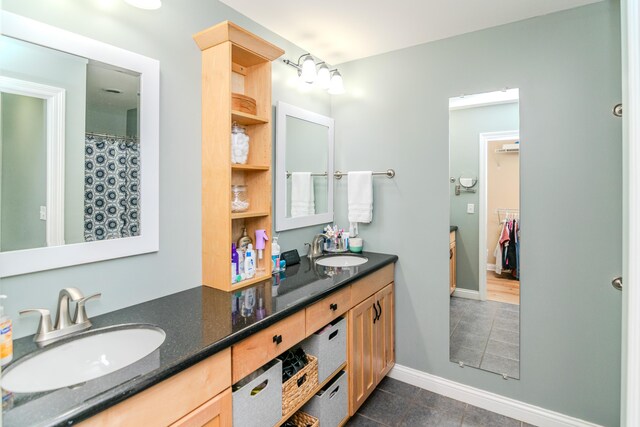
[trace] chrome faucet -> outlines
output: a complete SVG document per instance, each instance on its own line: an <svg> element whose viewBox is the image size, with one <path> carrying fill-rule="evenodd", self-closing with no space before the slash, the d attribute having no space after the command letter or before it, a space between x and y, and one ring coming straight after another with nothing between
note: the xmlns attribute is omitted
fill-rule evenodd
<svg viewBox="0 0 640 427"><path fill-rule="evenodd" d="M64 288L59 292L58 303L58 307L55 324L52 326L50 311L45 309L28 309L20 311L20 315L32 313L38 313L40 316L40 321L37 332L34 337L34 341L39 344L44 345L48 344L70 334L84 330L91 327L91 323L86 313L85 304L89 300L101 297L100 293L85 297L79 289L75 288ZM69 303L70 301L76 303L76 308L73 317L71 317Z"/></svg>
<svg viewBox="0 0 640 427"><path fill-rule="evenodd" d="M312 260L322 255L323 253L323 249L324 239L330 237L323 233L318 233L320 234L315 235L310 246L308 256L309 259Z"/></svg>

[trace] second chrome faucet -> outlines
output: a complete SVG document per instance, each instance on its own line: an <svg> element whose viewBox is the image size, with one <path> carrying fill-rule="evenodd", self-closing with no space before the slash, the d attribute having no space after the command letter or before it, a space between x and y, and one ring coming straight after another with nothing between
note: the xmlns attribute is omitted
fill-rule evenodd
<svg viewBox="0 0 640 427"><path fill-rule="evenodd" d="M46 345L70 334L84 330L91 327L91 323L86 313L85 304L89 300L101 297L100 293L85 297L79 289L72 287L60 289L58 300L58 305L55 323L52 327L50 311L46 309L28 309L18 312L21 314L38 313L41 317L37 332L34 337L34 341L41 345ZM69 302L77 303L73 317L71 316Z"/></svg>

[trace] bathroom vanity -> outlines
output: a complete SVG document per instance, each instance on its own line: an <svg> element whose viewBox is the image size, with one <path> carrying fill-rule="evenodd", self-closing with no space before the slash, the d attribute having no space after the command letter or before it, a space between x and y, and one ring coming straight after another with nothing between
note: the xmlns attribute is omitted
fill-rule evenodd
<svg viewBox="0 0 640 427"><path fill-rule="evenodd" d="M233 308L239 292L231 293L207 287L198 287L92 318L94 329L114 325L130 323L155 324L166 332L165 342L155 351L139 361L123 369L80 385L41 393L12 395L3 419L4 426L81 424L89 426L126 425L161 425L200 426L217 419L220 425L231 425L232 395L230 386L340 316L347 318L347 361L323 383L344 369L348 374L349 415L353 415L395 362L393 334L394 324L393 285L395 255L365 253L368 261L360 266L345 268L322 267L306 259L275 276L273 280L245 289L242 293L255 292L255 310L241 313ZM15 341L15 359L38 349L30 336ZM322 382L310 393L309 398L323 386ZM258 312L260 297L265 311ZM279 422L287 420L288 413Z"/></svg>

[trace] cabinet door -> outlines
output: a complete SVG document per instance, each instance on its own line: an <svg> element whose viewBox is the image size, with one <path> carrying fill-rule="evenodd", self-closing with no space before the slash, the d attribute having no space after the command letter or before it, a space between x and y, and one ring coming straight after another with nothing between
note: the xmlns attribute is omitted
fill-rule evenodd
<svg viewBox="0 0 640 427"><path fill-rule="evenodd" d="M231 389L228 389L221 393L192 412L171 425L171 427L232 427L232 394Z"/></svg>
<svg viewBox="0 0 640 427"><path fill-rule="evenodd" d="M377 312L377 306L374 310L374 305L376 301L374 294L348 312L348 336L349 396L349 413L351 417L376 387L375 356L375 326L373 322Z"/></svg>
<svg viewBox="0 0 640 427"><path fill-rule="evenodd" d="M379 312L377 321L375 323L375 358L376 384L380 382L387 374L393 366L395 361L394 340L394 299L393 284L390 284L375 295L376 303Z"/></svg>

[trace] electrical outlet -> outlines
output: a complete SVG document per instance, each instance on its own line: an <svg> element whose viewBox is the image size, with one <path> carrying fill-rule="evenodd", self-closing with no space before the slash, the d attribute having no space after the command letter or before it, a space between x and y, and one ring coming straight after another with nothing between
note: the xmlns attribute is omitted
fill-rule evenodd
<svg viewBox="0 0 640 427"><path fill-rule="evenodd" d="M475 205L473 204L467 204L467 212L468 214L472 214L475 213Z"/></svg>

